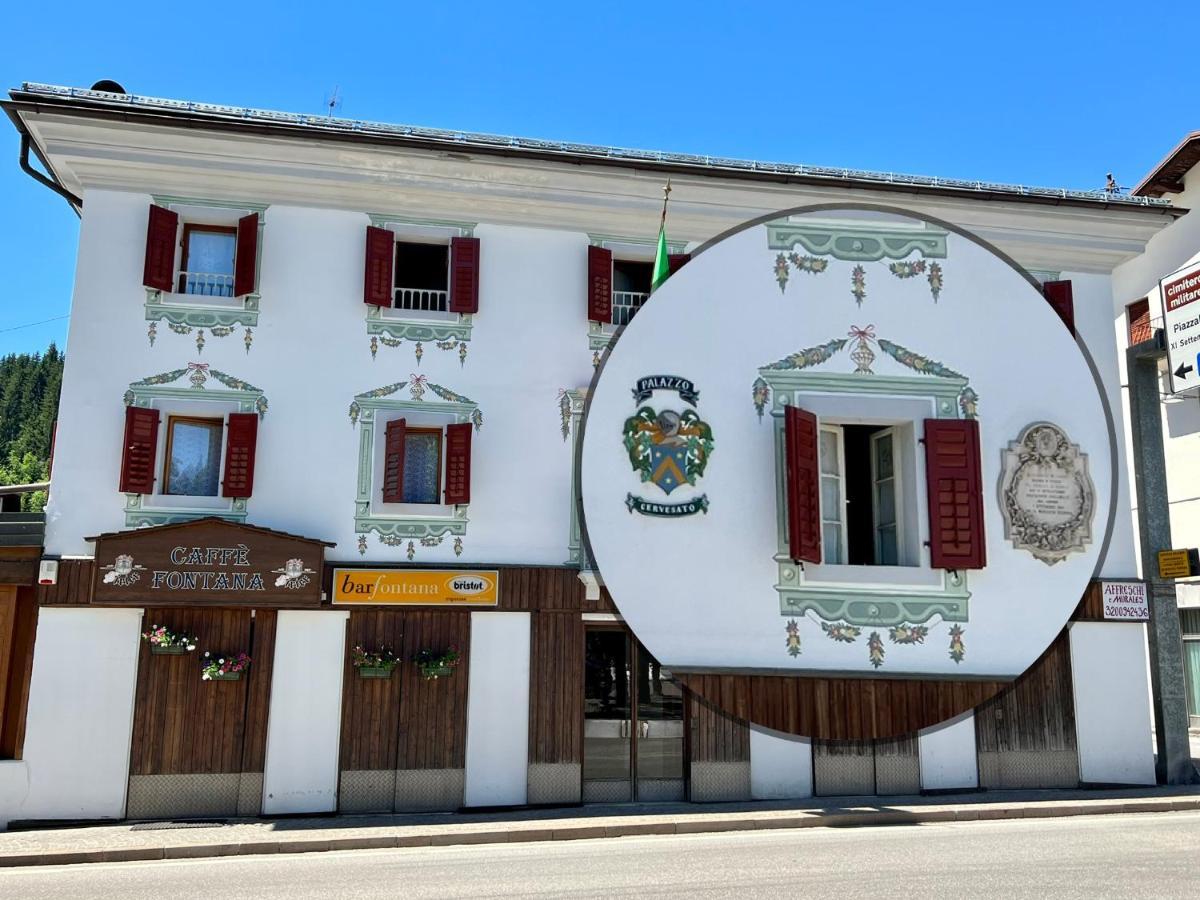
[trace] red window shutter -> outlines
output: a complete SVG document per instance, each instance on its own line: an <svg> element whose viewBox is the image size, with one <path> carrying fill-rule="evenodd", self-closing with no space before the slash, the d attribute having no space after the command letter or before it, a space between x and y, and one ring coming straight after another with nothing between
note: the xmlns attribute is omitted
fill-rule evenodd
<svg viewBox="0 0 1200 900"><path fill-rule="evenodd" d="M460 313L477 313L479 306L479 278L480 242L478 238L468 237L455 237L451 239L450 256L451 273L449 307L450 311Z"/></svg>
<svg viewBox="0 0 1200 900"><path fill-rule="evenodd" d="M383 503L403 503L403 490L406 430L406 419L402 418L387 422L385 433L385 452L383 482Z"/></svg>
<svg viewBox="0 0 1200 900"><path fill-rule="evenodd" d="M1150 323L1149 298L1144 298L1131 304L1127 308L1128 327L1129 333L1128 339L1130 344L1135 344L1150 340L1153 336L1153 330Z"/></svg>
<svg viewBox="0 0 1200 900"><path fill-rule="evenodd" d="M1048 281L1043 284L1043 295L1066 325L1073 337L1076 333L1074 322L1072 281L1068 280Z"/></svg>
<svg viewBox="0 0 1200 900"><path fill-rule="evenodd" d="M690 254L686 253L680 254L668 254L668 277L673 274L690 260Z"/></svg>
<svg viewBox="0 0 1200 900"><path fill-rule="evenodd" d="M254 293L257 267L259 213L254 213L239 219L237 227L235 260L234 295L239 297Z"/></svg>
<svg viewBox="0 0 1200 900"><path fill-rule="evenodd" d="M228 421L222 495L226 497L243 498L252 496L255 464L258 417L257 413L230 413Z"/></svg>
<svg viewBox="0 0 1200 900"><path fill-rule="evenodd" d="M979 429L977 420L925 419L924 436L930 527L931 564L936 569L982 569L986 563Z"/></svg>
<svg viewBox="0 0 1200 900"><path fill-rule="evenodd" d="M822 558L822 541L820 499L820 476L817 420L814 414L790 404L785 409L786 496L787 501L789 546L792 559L798 562L820 563Z"/></svg>
<svg viewBox="0 0 1200 900"><path fill-rule="evenodd" d="M157 442L160 414L157 409L129 406L126 410L126 418L119 490L126 493L151 494L154 489Z"/></svg>
<svg viewBox="0 0 1200 900"><path fill-rule="evenodd" d="M178 231L178 214L166 208L151 203L149 210L147 237L145 251L144 276L143 283L147 287L165 292L171 292L173 287L175 264L175 253Z"/></svg>
<svg viewBox="0 0 1200 900"><path fill-rule="evenodd" d="M392 231L368 225L366 242L364 303L384 307L391 307L393 300L393 271L395 255L395 243Z"/></svg>
<svg viewBox="0 0 1200 900"><path fill-rule="evenodd" d="M472 424L468 423L450 424L446 429L446 454L445 503L450 504L467 504L470 500L471 458Z"/></svg>
<svg viewBox="0 0 1200 900"><path fill-rule="evenodd" d="M588 320L602 323L612 323L612 254L610 250L595 246L588 246Z"/></svg>

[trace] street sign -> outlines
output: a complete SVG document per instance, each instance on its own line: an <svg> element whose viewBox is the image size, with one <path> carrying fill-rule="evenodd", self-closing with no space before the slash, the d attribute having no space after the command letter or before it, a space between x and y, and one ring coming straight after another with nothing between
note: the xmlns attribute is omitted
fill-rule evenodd
<svg viewBox="0 0 1200 900"><path fill-rule="evenodd" d="M1160 294L1162 301L1164 329L1167 343L1170 389L1172 393L1190 393L1200 390L1200 263L1194 263L1160 280Z"/></svg>
<svg viewBox="0 0 1200 900"><path fill-rule="evenodd" d="M1159 577L1164 579L1185 578L1200 574L1200 558L1196 549L1158 550L1158 557Z"/></svg>

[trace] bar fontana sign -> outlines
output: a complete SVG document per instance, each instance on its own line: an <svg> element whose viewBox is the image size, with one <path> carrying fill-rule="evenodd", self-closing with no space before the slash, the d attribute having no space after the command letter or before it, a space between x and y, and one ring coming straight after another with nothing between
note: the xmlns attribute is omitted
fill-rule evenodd
<svg viewBox="0 0 1200 900"><path fill-rule="evenodd" d="M268 607L310 607L320 605L324 548L331 543L209 517L188 522L96 536L96 560L91 603L102 605L222 605Z"/></svg>

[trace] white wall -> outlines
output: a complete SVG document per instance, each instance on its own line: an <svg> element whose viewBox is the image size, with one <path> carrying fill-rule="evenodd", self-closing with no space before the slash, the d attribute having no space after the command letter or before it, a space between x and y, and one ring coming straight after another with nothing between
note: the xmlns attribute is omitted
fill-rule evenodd
<svg viewBox="0 0 1200 900"><path fill-rule="evenodd" d="M5 764L4 785L0 787L0 805L0 820L27 819L95 819L124 817L142 610L44 608L39 612L23 756L28 790L22 791L19 764Z"/></svg>
<svg viewBox="0 0 1200 900"><path fill-rule="evenodd" d="M527 797L529 686L530 662L530 614L521 612L473 612L471 616L466 759L464 806L496 806L525 804Z"/></svg>
<svg viewBox="0 0 1200 900"><path fill-rule="evenodd" d="M810 740L752 725L750 729L750 758L751 798L756 799L800 799L812 796L813 783L812 745Z"/></svg>
<svg viewBox="0 0 1200 900"><path fill-rule="evenodd" d="M1144 629L1141 623L1075 622L1069 628L1076 725L1081 781L1093 783L1154 784L1155 780Z"/></svg>
<svg viewBox="0 0 1200 900"><path fill-rule="evenodd" d="M972 789L978 788L978 768L974 712L967 712L953 719L919 732L918 739L921 785L924 790Z"/></svg>
<svg viewBox="0 0 1200 900"><path fill-rule="evenodd" d="M281 611L278 616L266 749L263 814L336 811L342 691L348 611Z"/></svg>

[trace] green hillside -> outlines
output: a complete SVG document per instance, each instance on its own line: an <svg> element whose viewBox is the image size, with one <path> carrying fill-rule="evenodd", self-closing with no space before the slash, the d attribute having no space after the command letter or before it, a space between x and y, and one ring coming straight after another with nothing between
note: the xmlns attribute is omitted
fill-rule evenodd
<svg viewBox="0 0 1200 900"><path fill-rule="evenodd" d="M65 357L53 343L44 354L11 354L0 358L0 484L23 484L46 480L53 426L56 419ZM23 497L23 509L40 510L45 501L45 494L40 493Z"/></svg>

